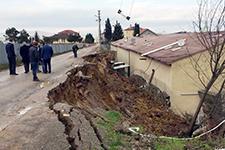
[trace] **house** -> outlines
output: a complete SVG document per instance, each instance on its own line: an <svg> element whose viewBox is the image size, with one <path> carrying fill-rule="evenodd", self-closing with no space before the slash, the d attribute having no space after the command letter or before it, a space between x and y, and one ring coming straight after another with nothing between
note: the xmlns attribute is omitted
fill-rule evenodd
<svg viewBox="0 0 225 150"><path fill-rule="evenodd" d="M134 30L134 26L133 28L132 26L124 30L124 36L125 38L129 38L133 37ZM140 28L140 36L145 35L151 35L156 36L158 35L149 29L145 28Z"/></svg>
<svg viewBox="0 0 225 150"><path fill-rule="evenodd" d="M134 37L130 39L122 39L118 41L112 43L111 49L117 51L117 59L130 65L130 68L132 73L140 75L148 81L152 74L153 68L155 72L153 79L151 83L160 88L161 90L166 92L170 97L171 107L176 113L181 114L186 114L184 113L192 114L194 113L200 100L198 92L204 89L203 85L202 85L198 79L198 74L194 67L193 59L196 60L199 58L198 63L203 69L204 73L206 76L210 74L210 70L208 62L209 58L208 54L206 50L200 43L194 33L177 33L175 34L171 34L155 36L150 36ZM211 90L215 90L214 88Z"/></svg>
<svg viewBox="0 0 225 150"><path fill-rule="evenodd" d="M52 36L53 42L54 43L70 43L67 39L69 35L79 35L79 33L75 31L71 30L64 30Z"/></svg>

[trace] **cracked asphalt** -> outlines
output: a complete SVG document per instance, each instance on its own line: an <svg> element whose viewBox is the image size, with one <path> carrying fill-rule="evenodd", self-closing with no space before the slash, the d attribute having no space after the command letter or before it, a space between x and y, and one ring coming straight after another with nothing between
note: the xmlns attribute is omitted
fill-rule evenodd
<svg viewBox="0 0 225 150"><path fill-rule="evenodd" d="M17 67L18 76L8 76L8 70L2 71L0 73L0 150L21 150L28 149L37 150L35 149L56 150L69 149L70 146L67 141L64 132L64 126L58 119L55 113L48 108L49 104L48 103L47 94L49 90L53 88L66 79L66 72L76 65L84 61L80 58L74 58L72 52L69 52L64 54L53 57L52 62L52 74L45 74L39 73L38 75L41 81L42 82L33 82L31 72L28 74L24 74L23 66ZM78 57L79 57L95 52L95 47L90 47L79 50Z"/></svg>

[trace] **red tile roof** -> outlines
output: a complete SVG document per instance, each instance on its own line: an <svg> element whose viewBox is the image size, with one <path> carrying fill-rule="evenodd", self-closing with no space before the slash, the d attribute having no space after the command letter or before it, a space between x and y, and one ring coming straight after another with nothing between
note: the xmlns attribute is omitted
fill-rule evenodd
<svg viewBox="0 0 225 150"><path fill-rule="evenodd" d="M78 34L78 32L71 30L64 30L60 32L57 34L61 36L62 35Z"/></svg>
<svg viewBox="0 0 225 150"><path fill-rule="evenodd" d="M52 36L53 37L63 39L67 39L69 35L74 34L80 34L78 32L71 30L64 30Z"/></svg>
<svg viewBox="0 0 225 150"><path fill-rule="evenodd" d="M153 59L165 64L170 65L174 62L181 59L185 58L197 53L202 52L206 50L200 43L197 38L196 34L192 33L183 33L179 34L171 34L155 36L148 36L148 35L141 37L134 37L130 39L122 39L118 41L112 43L112 45L131 51L135 52L139 54L143 54L147 52L153 51L155 51L145 56ZM185 42L183 46L179 46L178 44L175 44L170 47L164 48L165 49L155 50L170 44L178 41L184 39L185 39Z"/></svg>

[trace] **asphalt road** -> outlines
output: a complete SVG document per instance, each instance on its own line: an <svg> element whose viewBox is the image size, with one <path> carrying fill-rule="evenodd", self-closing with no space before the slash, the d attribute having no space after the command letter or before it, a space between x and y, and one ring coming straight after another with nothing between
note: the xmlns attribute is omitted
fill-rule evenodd
<svg viewBox="0 0 225 150"><path fill-rule="evenodd" d="M76 65L83 62L81 58L74 58L72 52L56 56L52 60L52 74L45 74L39 73L38 76L42 82L33 82L31 72L28 74L23 73L24 71L23 66L18 67L17 70L18 76L8 76L8 70L0 72L0 150L4 150L13 149L11 150L24 149L53 149L55 150L68 149L69 145L64 134L64 126L58 120L56 115L48 107L48 102L47 95L48 91L66 79L66 72ZM95 51L95 47L91 47L79 50L78 57L86 55Z"/></svg>

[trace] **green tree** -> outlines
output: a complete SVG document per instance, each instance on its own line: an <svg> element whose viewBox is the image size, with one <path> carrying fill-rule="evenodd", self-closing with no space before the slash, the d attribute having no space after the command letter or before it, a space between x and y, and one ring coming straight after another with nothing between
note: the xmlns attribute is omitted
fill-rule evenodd
<svg viewBox="0 0 225 150"><path fill-rule="evenodd" d="M93 34L89 33L85 36L85 41L84 39L85 43L90 43L88 44L94 43L94 39L95 40L92 35Z"/></svg>
<svg viewBox="0 0 225 150"><path fill-rule="evenodd" d="M134 29L133 36L140 36L140 28L139 24L135 23Z"/></svg>
<svg viewBox="0 0 225 150"><path fill-rule="evenodd" d="M34 40L38 42L40 42L40 38L37 31L36 31L34 36Z"/></svg>
<svg viewBox="0 0 225 150"><path fill-rule="evenodd" d="M53 43L53 38L51 37L43 36L43 41L46 43Z"/></svg>
<svg viewBox="0 0 225 150"><path fill-rule="evenodd" d="M19 32L19 36L17 38L19 43L27 42L31 41L29 39L29 35L26 30L23 29L23 30Z"/></svg>
<svg viewBox="0 0 225 150"><path fill-rule="evenodd" d="M84 39L78 34L70 34L67 39L69 43L70 42L80 42Z"/></svg>
<svg viewBox="0 0 225 150"><path fill-rule="evenodd" d="M124 36L122 28L120 24L121 23L116 22L116 25L114 27L114 31L112 36L112 40L115 41L116 41L123 38Z"/></svg>
<svg viewBox="0 0 225 150"><path fill-rule="evenodd" d="M104 36L107 42L111 41L112 37L112 29L111 24L109 19L108 17L105 23L105 29Z"/></svg>
<svg viewBox="0 0 225 150"><path fill-rule="evenodd" d="M10 28L8 28L5 32L6 35L4 35L6 40L11 39L15 42L17 42L17 36L19 33L19 31L14 27Z"/></svg>

